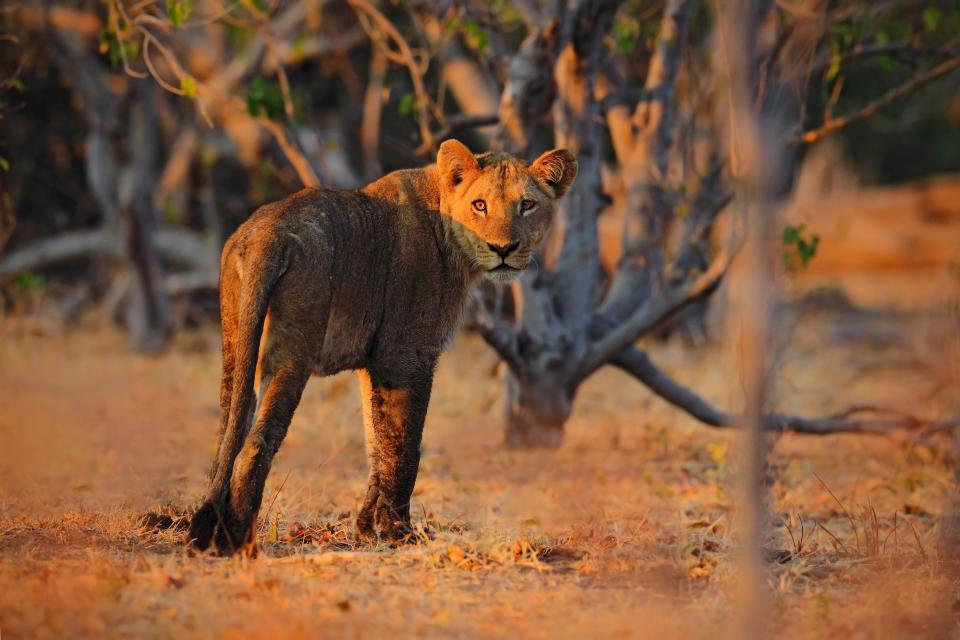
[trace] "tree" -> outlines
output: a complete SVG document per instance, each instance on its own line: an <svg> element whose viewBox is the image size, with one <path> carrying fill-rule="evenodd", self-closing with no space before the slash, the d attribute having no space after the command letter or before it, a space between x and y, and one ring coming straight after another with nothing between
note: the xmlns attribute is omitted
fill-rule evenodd
<svg viewBox="0 0 960 640"><path fill-rule="evenodd" d="M700 1L554 0L547 5L520 0L377 3L372 0L210 3L111 0L103 5L81 1L74 9L32 3L22 10L22 25L48 35L58 62L86 107L88 181L103 214L101 229L69 232L15 249L0 259L0 274L15 273L85 256L107 256L121 264L135 295L126 296L149 328L136 343L161 345L169 330L168 301L196 289L216 289L216 255L225 231L212 178L201 185L203 218L188 225L158 211L187 207L194 174L204 173L204 148L235 157L251 175L261 173L265 157L283 164L265 175L289 188L320 185L352 187L384 170L430 161L440 141L454 135L531 158L549 145L565 146L578 155L581 173L560 211L555 233L536 270L526 273L510 291L479 291L472 306L473 323L505 363L506 441L517 446L557 446L581 384L604 365L616 365L671 403L712 427L738 426L743 417L717 409L660 370L636 342L681 314L694 318L718 288L743 239L735 235L718 248L711 241L718 218L735 214L728 205L746 189L742 167L722 123L731 121L712 44L723 34L712 4ZM952 3L829 3L807 0L795 5L758 5L755 54L745 62L753 80L745 90L764 113L776 113L785 148L771 197L785 199L806 145L867 120L960 68L960 56L952 44L960 14ZM874 407L855 407L835 415L811 418L771 414L761 418L767 429L823 433L945 425ZM627 196L620 255L613 273L600 268L598 220L617 181ZM854 101L845 98L862 64L896 67L900 84ZM124 154L124 139L149 153Z"/></svg>
<svg viewBox="0 0 960 640"><path fill-rule="evenodd" d="M722 75L701 65L713 25L691 27L691 20L710 21L702 5L691 0L666 0L640 95L631 99L604 38L620 2L569 2L541 29L541 37L556 33L552 65L539 66L553 75L557 93L553 116L557 142L575 150L581 160L581 175L563 210L563 239L554 267L525 275L514 291L518 312L514 324L486 311L481 324L484 337L510 367L506 377L506 440L511 445L557 446L580 384L604 364L620 367L671 403L709 425L719 427L740 424L741 417L719 411L660 371L635 342L691 305L710 296L717 289L738 246L735 240L710 258L707 243L712 227L735 191L743 189L735 156L715 144L719 137L715 120L703 124L697 99L711 102L712 86L679 87L684 74L688 84ZM762 10L756 33L770 32L748 63L753 71L752 100L780 114L779 131L791 133L788 162L795 163L803 145L865 118L960 66L955 54L848 116L832 116L842 81L837 81L820 126L801 133L811 72L828 55L834 78L845 60L868 52L857 39L831 40L843 25L847 34L856 23L856 13L847 7L834 16L822 2L810 1L790 12ZM608 288L603 292L597 266L596 220L603 202L600 197L601 111L628 197L621 260ZM762 417L766 429L818 433L845 431L879 431L924 423L896 412L860 407L836 415L810 419L775 414ZM697 140L696 128L706 126L706 164L698 173L694 159L677 146L680 140ZM773 187L777 199L789 194L794 169L789 165ZM501 122L533 122L540 113L514 113L504 101ZM667 230L681 229L679 246L669 246ZM691 174L700 176L687 181L673 177ZM723 105L714 103L707 110L722 111Z"/></svg>

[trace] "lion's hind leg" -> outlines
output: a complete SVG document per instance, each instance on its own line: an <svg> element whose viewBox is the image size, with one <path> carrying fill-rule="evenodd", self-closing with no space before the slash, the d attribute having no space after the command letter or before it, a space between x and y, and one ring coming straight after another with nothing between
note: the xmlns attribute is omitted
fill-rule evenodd
<svg viewBox="0 0 960 640"><path fill-rule="evenodd" d="M293 415L312 370L313 341L306 338L301 332L274 326L267 340L262 364L261 401L256 422L250 430L235 461L230 482L228 506L228 519L222 533L225 539L216 539L218 548L254 550L256 521L260 507L266 480L275 457L287 432Z"/></svg>
<svg viewBox="0 0 960 640"><path fill-rule="evenodd" d="M216 473L218 460L229 418L237 356L238 304L240 282L236 270L227 268L221 272L220 291L220 308L222 355L222 370L219 396L220 414L216 452L208 477L211 482Z"/></svg>
<svg viewBox="0 0 960 640"><path fill-rule="evenodd" d="M205 500L191 519L189 537L194 547L200 550L208 549L217 529L222 530L227 517L228 488L234 462L244 442L255 407L254 380L260 341L273 288L282 270L282 265L276 258L268 260L270 246L254 248L245 261L247 265L257 265L246 269L245 278L224 263L221 284L221 303L225 316L223 320L224 340L224 365L221 386L221 437ZM231 252L225 249L225 256Z"/></svg>

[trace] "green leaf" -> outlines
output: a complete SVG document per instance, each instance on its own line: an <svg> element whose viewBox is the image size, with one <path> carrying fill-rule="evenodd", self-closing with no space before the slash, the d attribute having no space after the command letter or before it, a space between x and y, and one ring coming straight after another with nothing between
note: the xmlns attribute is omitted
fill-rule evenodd
<svg viewBox="0 0 960 640"><path fill-rule="evenodd" d="M399 114L406 115L414 112L417 108L415 96L412 94L406 94L401 97L398 107Z"/></svg>
<svg viewBox="0 0 960 640"><path fill-rule="evenodd" d="M470 19L466 19L463 23L464 38L467 45L482 55L485 55L489 50L489 36L477 21Z"/></svg>
<svg viewBox="0 0 960 640"><path fill-rule="evenodd" d="M254 99L251 95L248 95L246 102L248 111L252 117L258 117L260 113L260 106L259 102Z"/></svg>
<svg viewBox="0 0 960 640"><path fill-rule="evenodd" d="M262 114L273 120L283 120L285 113L283 98L280 88L269 83L262 77L253 78L247 97L247 105L249 113L256 117Z"/></svg>
<svg viewBox="0 0 960 640"><path fill-rule="evenodd" d="M611 32L615 42L616 49L619 53L628 54L634 50L641 36L642 32L641 26L639 20L632 16L620 16L613 25Z"/></svg>
<svg viewBox="0 0 960 640"><path fill-rule="evenodd" d="M99 49L100 53L109 55L111 62L111 67L116 69L121 62L120 43L115 33L106 28L99 35L100 44Z"/></svg>
<svg viewBox="0 0 960 640"><path fill-rule="evenodd" d="M941 12L939 8L935 6L928 6L922 13L922 20L927 31L935 31L939 23L941 16Z"/></svg>
<svg viewBox="0 0 960 640"><path fill-rule="evenodd" d="M45 284L44 276L30 272L20 272L15 277L15 282L17 287L21 293L33 293L42 291Z"/></svg>
<svg viewBox="0 0 960 640"><path fill-rule="evenodd" d="M781 256L781 261L785 269L789 271L796 271L806 269L816 254L820 243L820 236L815 233L811 233L808 238L804 236L804 224L799 226L786 225L783 230L782 237L784 250Z"/></svg>
<svg viewBox="0 0 960 640"><path fill-rule="evenodd" d="M164 220L170 224L175 225L180 224L182 217L182 213L177 205L172 201L168 201L164 204L163 213Z"/></svg>
<svg viewBox="0 0 960 640"><path fill-rule="evenodd" d="M186 75L181 78L180 87L186 96L191 99L195 99L197 91L197 84L195 78L189 75Z"/></svg>
<svg viewBox="0 0 960 640"><path fill-rule="evenodd" d="M182 26L192 10L192 0L166 0L166 8L168 15L175 26L179 27Z"/></svg>
<svg viewBox="0 0 960 640"><path fill-rule="evenodd" d="M830 64L825 74L825 78L828 82L831 81L837 77L841 69L842 57L839 51L834 51L831 57Z"/></svg>
<svg viewBox="0 0 960 640"><path fill-rule="evenodd" d="M306 50L306 36L301 33L295 37L292 43L292 51L296 60L300 60L304 57Z"/></svg>
<svg viewBox="0 0 960 640"><path fill-rule="evenodd" d="M17 76L13 76L6 81L5 86L7 88L13 89L19 93L24 93L24 85L21 79Z"/></svg>
<svg viewBox="0 0 960 640"><path fill-rule="evenodd" d="M231 44L235 50L242 50L254 36L254 32L250 29L237 25L226 23L224 27Z"/></svg>
<svg viewBox="0 0 960 640"><path fill-rule="evenodd" d="M783 243L785 245L794 245L800 237L800 233L803 227L795 227L791 225L784 226L782 237Z"/></svg>
<svg viewBox="0 0 960 640"><path fill-rule="evenodd" d="M9 162L5 157L1 156L0 157L0 167L3 171L8 172L10 171L10 166Z"/></svg>
<svg viewBox="0 0 960 640"><path fill-rule="evenodd" d="M132 60L136 59L140 51L138 42L131 40L124 40L123 45L125 54L128 60Z"/></svg>

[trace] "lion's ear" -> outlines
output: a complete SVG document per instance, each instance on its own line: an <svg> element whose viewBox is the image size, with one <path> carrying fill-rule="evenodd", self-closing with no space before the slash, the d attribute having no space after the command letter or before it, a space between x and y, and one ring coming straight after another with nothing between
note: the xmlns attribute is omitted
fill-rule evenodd
<svg viewBox="0 0 960 640"><path fill-rule="evenodd" d="M529 171L552 187L556 198L560 198L565 194L576 177L578 170L578 162L574 155L566 149L556 149L543 153L530 167Z"/></svg>
<svg viewBox="0 0 960 640"><path fill-rule="evenodd" d="M470 174L479 170L479 166L470 149L456 139L450 139L443 142L438 149L437 163L442 183L449 189L461 183Z"/></svg>

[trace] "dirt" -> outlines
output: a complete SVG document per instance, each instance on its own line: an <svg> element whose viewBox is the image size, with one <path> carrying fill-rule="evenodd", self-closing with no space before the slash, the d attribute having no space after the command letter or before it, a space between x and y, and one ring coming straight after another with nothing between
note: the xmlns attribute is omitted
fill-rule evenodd
<svg viewBox="0 0 960 640"><path fill-rule="evenodd" d="M167 354L149 359L131 354L121 333L89 328L36 336L23 323L7 322L0 350L0 473L0 633L6 637L317 637L708 637L735 632L737 569L736 433L701 427L616 370L603 370L582 389L561 450L512 451L502 448L495 358L476 336L463 335L442 361L427 422L420 476L413 505L421 541L395 549L353 543L350 520L362 496L366 474L357 386L351 374L311 381L269 480L261 519L260 558L249 560L190 557L176 532L141 531L136 518L146 510L189 510L201 493L217 424L218 338L212 328L181 335ZM771 453L770 629L784 637L898 637L955 635L957 583L946 574L940 534L955 490L952 452L944 436L780 436ZM776 407L806 414L835 411L850 403L881 403L937 418L957 408L955 318L932 312L906 316L819 309L796 316L777 370ZM654 360L714 401L735 409L743 405L739 385L728 374L731 355L716 346L693 350L673 342L651 345Z"/></svg>

